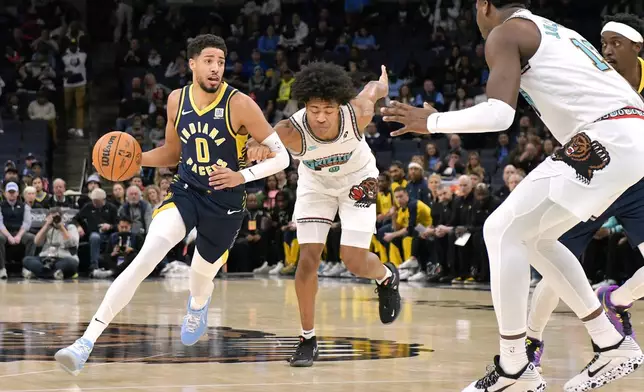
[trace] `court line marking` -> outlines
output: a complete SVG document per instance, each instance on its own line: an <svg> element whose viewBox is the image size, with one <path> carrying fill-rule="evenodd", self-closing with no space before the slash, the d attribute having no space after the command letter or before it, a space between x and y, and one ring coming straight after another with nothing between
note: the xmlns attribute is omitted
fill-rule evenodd
<svg viewBox="0 0 644 392"><path fill-rule="evenodd" d="M109 362L93 364L91 363L82 369L90 369L96 367L130 362L141 361L146 359L158 357L167 355L172 353L161 353L156 355L137 358L131 359L115 362ZM55 369L52 369L37 371L18 373L4 375L0 375L0 379L5 378L36 374L50 373L51 372L58 371L65 372L60 366L56 365ZM57 362L50 362L55 364ZM33 362L32 360L27 362ZM61 389L64 390L69 390L67 389ZM9 392L7 391L1 391L4 392Z"/></svg>
<svg viewBox="0 0 644 392"><path fill-rule="evenodd" d="M259 383L216 384L196 384L192 385L188 384L180 385L145 385L123 386L87 387L83 387L42 389L5 390L2 392L65 392L63 391L75 392L79 390L86 391L113 390L136 389L151 389L168 388L172 389L185 388L225 388L248 387L294 386L313 385L328 385L349 384L354 385L377 384L383 384L402 383L406 384L421 383L454 382L463 382L463 380L455 378L451 379L440 379L430 378L432 379L408 380L410 379L400 380L377 380L347 381L295 382ZM568 381L568 378L548 378L549 381ZM642 381L643 378L628 377L632 380L638 379Z"/></svg>

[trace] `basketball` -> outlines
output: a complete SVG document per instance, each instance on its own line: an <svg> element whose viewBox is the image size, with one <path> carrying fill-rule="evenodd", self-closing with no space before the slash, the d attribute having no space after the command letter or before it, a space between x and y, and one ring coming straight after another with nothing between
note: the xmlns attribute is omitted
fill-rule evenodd
<svg viewBox="0 0 644 392"><path fill-rule="evenodd" d="M129 179L140 173L142 151L140 146L133 136L124 132L114 131L106 134L99 139L94 146L92 156L92 162L99 175L111 181L121 181Z"/></svg>

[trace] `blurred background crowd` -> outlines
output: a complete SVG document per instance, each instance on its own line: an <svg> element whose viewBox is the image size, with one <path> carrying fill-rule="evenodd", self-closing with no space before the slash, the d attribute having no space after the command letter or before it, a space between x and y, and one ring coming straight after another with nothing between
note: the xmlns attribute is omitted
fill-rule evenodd
<svg viewBox="0 0 644 392"><path fill-rule="evenodd" d="M106 279L120 273L140 250L154 209L162 202L176 168L145 169L128 183L109 183L94 174L88 159L94 141L111 128L133 134L145 151L164 144L168 93L193 82L186 56L186 43L200 32L223 36L228 46L225 81L254 98L271 124L295 113L301 107L290 96L290 88L300 68L313 61L331 61L347 68L357 92L370 80L376 79L382 63L389 69L389 96L377 104L381 106L394 99L420 107L426 101L441 111L461 110L486 100L487 69L483 41L476 26L475 0L394 0L224 1L122 0L91 3L74 0L9 0L0 14L0 34L5 50L0 66L0 161L5 162L0 227L0 279L9 275L61 279L83 276ZM409 136L393 139L388 135L396 128L376 115L364 132L381 171L377 203L378 225L371 249L400 267L403 280L462 285L484 284L489 281L487 253L481 236L485 219L533 168L560 146L526 103L521 101L513 126L499 134ZM298 179L296 159L286 171L249 185L246 216L227 265L227 273L238 272L289 276L296 272L299 247L292 215ZM629 246L619 223L612 217L598 232L581 261L593 284L620 283L644 262ZM642 1L613 1L535 0L532 11L578 31L598 47L602 15L624 12L644 13ZM337 219L331 230L319 272L321 276L351 278L339 255L341 224ZM153 275L179 274L190 261L194 237L188 236L160 265Z"/></svg>

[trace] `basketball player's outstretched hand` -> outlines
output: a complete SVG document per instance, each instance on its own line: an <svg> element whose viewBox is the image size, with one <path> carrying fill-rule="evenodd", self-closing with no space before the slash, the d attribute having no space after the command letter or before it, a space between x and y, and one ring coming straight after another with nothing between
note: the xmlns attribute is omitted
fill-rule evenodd
<svg viewBox="0 0 644 392"><path fill-rule="evenodd" d="M233 188L240 185L244 183L245 180L242 174L239 172L234 171L229 168L214 165L212 171L209 176L209 185L213 187L216 190L220 190L228 188Z"/></svg>
<svg viewBox="0 0 644 392"><path fill-rule="evenodd" d="M405 104L395 101L391 101L389 105L381 109L381 113L383 114L383 120L389 122L397 122L402 124L405 126L398 130L391 132L391 136L399 136L409 132L421 134L428 134L430 133L427 127L427 120L430 115L437 112L431 105L424 103L423 108L420 108Z"/></svg>

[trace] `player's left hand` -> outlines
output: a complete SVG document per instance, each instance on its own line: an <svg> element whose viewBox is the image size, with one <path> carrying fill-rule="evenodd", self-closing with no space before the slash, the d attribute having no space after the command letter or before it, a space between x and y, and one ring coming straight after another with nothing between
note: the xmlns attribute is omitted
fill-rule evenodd
<svg viewBox="0 0 644 392"><path fill-rule="evenodd" d="M420 108L405 104L395 101L391 101L389 105L381 109L381 113L384 115L383 120L387 122L397 122L402 124L405 126L398 130L391 132L391 136L398 136L410 132L420 134L429 134L430 132L427 128L427 120L430 115L437 112L437 110L427 103L424 103L423 108Z"/></svg>
<svg viewBox="0 0 644 392"><path fill-rule="evenodd" d="M242 184L246 181L245 180L242 174L238 172L234 171L229 168L214 165L213 168L214 170L210 173L209 178L209 185L213 187L216 190L221 190L227 188L233 188Z"/></svg>

